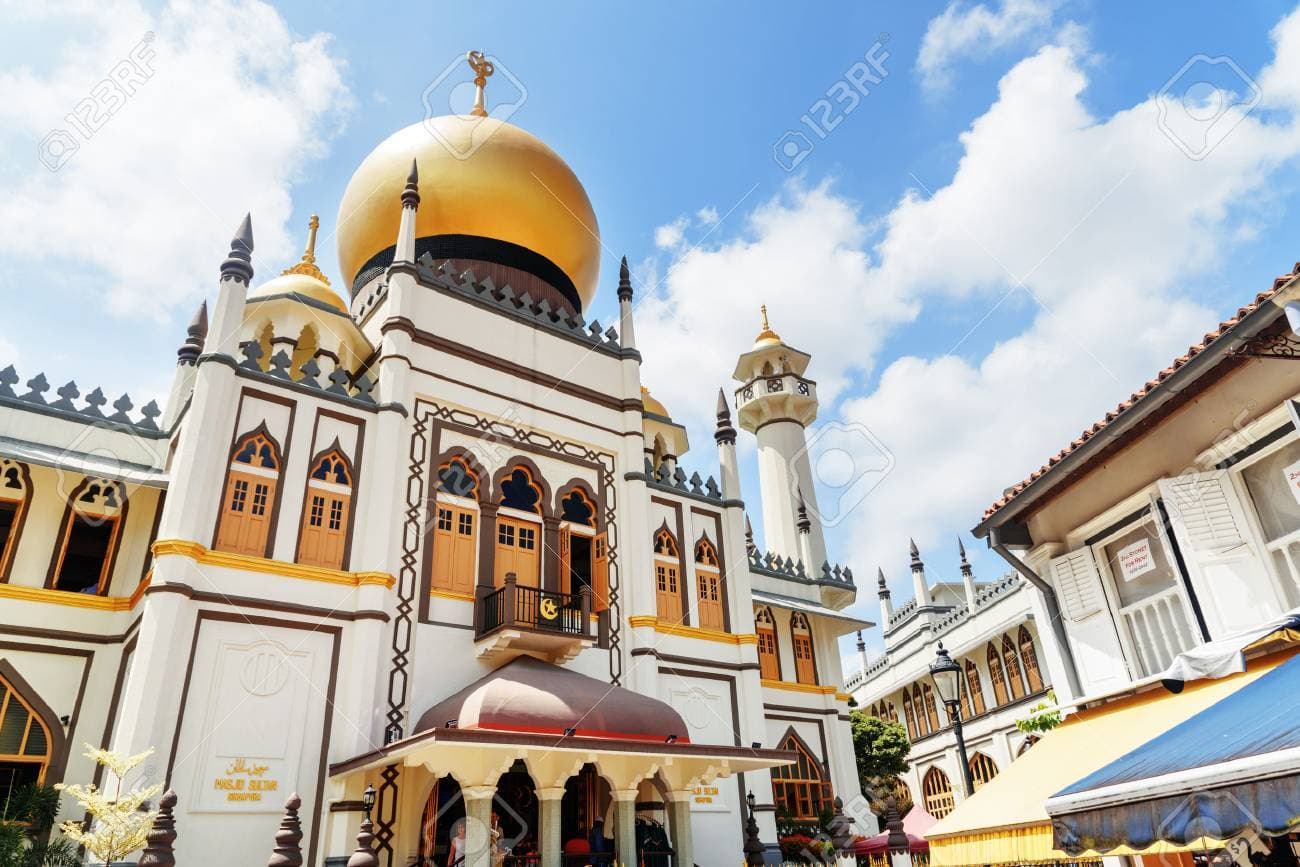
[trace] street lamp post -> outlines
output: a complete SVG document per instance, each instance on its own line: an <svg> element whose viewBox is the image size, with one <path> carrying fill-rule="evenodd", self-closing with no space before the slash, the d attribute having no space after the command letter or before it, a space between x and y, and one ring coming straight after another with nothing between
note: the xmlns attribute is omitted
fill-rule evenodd
<svg viewBox="0 0 1300 867"><path fill-rule="evenodd" d="M959 755L966 798L973 794L973 783L963 734L960 704L962 670L959 664L953 660L940 641L936 658L930 665L930 674L939 695L953 724Z"/></svg>

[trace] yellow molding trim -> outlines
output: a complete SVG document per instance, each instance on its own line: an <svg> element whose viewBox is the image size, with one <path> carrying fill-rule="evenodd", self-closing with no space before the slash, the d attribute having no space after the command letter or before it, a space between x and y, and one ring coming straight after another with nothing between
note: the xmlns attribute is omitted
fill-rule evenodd
<svg viewBox="0 0 1300 867"><path fill-rule="evenodd" d="M195 542L183 540L159 540L153 544L154 556L182 556L201 564L293 578L352 586L376 585L391 588L397 580L391 574L380 572L348 572L232 553L215 551Z"/></svg>
<svg viewBox="0 0 1300 867"><path fill-rule="evenodd" d="M8 584L0 584L0 598L4 598L35 602L48 603L104 611L129 611L133 605L132 597L109 597L85 594L54 589Z"/></svg>
<svg viewBox="0 0 1300 867"><path fill-rule="evenodd" d="M757 634L733 634L718 630L687 626L660 620L657 616L639 615L627 618L629 625L634 628L652 628L659 633L736 645L757 644Z"/></svg>
<svg viewBox="0 0 1300 867"><path fill-rule="evenodd" d="M450 599L452 600L474 602L476 597L471 594L466 594L436 589L431 589L428 594L432 597Z"/></svg>
<svg viewBox="0 0 1300 867"><path fill-rule="evenodd" d="M779 680L762 679L760 683L763 687L801 693L842 696L837 687L798 683Z"/></svg>
<svg viewBox="0 0 1300 867"><path fill-rule="evenodd" d="M152 581L153 575L153 570L151 569L144 577L130 596L128 600L130 609L133 609L143 596Z"/></svg>

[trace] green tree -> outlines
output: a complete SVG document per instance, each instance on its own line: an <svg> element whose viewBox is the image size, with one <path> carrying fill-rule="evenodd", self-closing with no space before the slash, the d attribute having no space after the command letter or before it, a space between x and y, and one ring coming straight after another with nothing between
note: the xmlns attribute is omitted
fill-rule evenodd
<svg viewBox="0 0 1300 867"><path fill-rule="evenodd" d="M850 714L852 736L859 775L865 784L872 780L891 779L907 771L910 766L908 759L911 748L905 728L897 722L884 720L860 710L852 710Z"/></svg>
<svg viewBox="0 0 1300 867"><path fill-rule="evenodd" d="M59 795L52 786L28 785L12 791L0 806L0 867L77 867L81 860L76 846L64 837L50 839L49 835L59 808Z"/></svg>

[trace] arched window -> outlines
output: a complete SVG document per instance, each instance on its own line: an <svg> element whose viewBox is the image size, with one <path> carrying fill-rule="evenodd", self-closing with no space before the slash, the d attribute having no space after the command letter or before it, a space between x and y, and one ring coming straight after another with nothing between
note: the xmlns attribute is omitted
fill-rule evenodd
<svg viewBox="0 0 1300 867"><path fill-rule="evenodd" d="M338 450L331 450L316 462L309 475L299 546L298 561L303 564L331 569L342 569L344 563L351 517L353 492L353 478L350 464Z"/></svg>
<svg viewBox="0 0 1300 867"><path fill-rule="evenodd" d="M656 589L657 614L659 618L675 623L681 623L682 617L680 586L680 549L676 540L665 525L656 532L653 543Z"/></svg>
<svg viewBox="0 0 1300 867"><path fill-rule="evenodd" d="M695 568L697 588L697 608L700 627L720 630L724 629L722 580L717 553L712 543L706 538L702 538L695 544Z"/></svg>
<svg viewBox="0 0 1300 867"><path fill-rule="evenodd" d="M794 764L772 768L771 773L775 801L778 808L788 809L795 821L816 821L824 809L831 807L833 799L827 772L801 738L791 730L777 748L797 753L798 759Z"/></svg>
<svg viewBox="0 0 1300 867"><path fill-rule="evenodd" d="M983 753L977 752L969 758L969 765L974 789L977 790L996 776L998 772L998 768L992 759Z"/></svg>
<svg viewBox="0 0 1300 867"><path fill-rule="evenodd" d="M942 819L955 808L955 801L951 783L946 773L936 766L929 769L923 779L923 786L924 806L925 810L937 819Z"/></svg>
<svg viewBox="0 0 1300 867"><path fill-rule="evenodd" d="M70 592L105 595L108 590L126 508L125 488L118 482L90 478L76 488L70 498L61 542L53 572L53 588Z"/></svg>
<svg viewBox="0 0 1300 867"><path fill-rule="evenodd" d="M972 660L966 660L965 666L966 681L973 711L976 715L984 713L986 709L985 700L978 668Z"/></svg>
<svg viewBox="0 0 1300 867"><path fill-rule="evenodd" d="M281 469L281 457L278 448L265 432L257 431L240 439L232 452L215 547L221 551L258 557L266 556Z"/></svg>
<svg viewBox="0 0 1300 867"><path fill-rule="evenodd" d="M589 493L583 487L577 487L560 498L558 509L561 519L558 538L562 592L579 593L584 589L591 589L593 611L598 612L608 608L608 568L607 537L603 534L595 534L597 509Z"/></svg>
<svg viewBox="0 0 1300 867"><path fill-rule="evenodd" d="M1021 656L1023 660L1028 687L1030 693L1039 693L1045 688L1038 661L1032 636L1027 628L1022 625L1018 632L1018 642Z"/></svg>
<svg viewBox="0 0 1300 867"><path fill-rule="evenodd" d="M918 739L921 735L917 722L916 716L914 712L913 703L910 692L905 688L903 691L903 704L906 728L908 732L909 740L914 741Z"/></svg>
<svg viewBox="0 0 1300 867"><path fill-rule="evenodd" d="M927 718L928 718L931 732L936 732L940 730L941 726L937 712L936 703L931 685L925 682L922 687L925 704Z"/></svg>
<svg viewBox="0 0 1300 867"><path fill-rule="evenodd" d="M760 675L762 679L771 680L781 680L774 618L769 608L764 607L756 610L755 619L760 667Z"/></svg>
<svg viewBox="0 0 1300 867"><path fill-rule="evenodd" d="M5 459L0 459L0 580L6 580L9 573L30 494L29 472L24 465Z"/></svg>
<svg viewBox="0 0 1300 867"><path fill-rule="evenodd" d="M14 791L28 785L43 783L53 755L51 733L39 715L4 678L0 676L0 803L7 803Z"/></svg>
<svg viewBox="0 0 1300 867"><path fill-rule="evenodd" d="M479 514L477 508L480 479L465 457L457 456L439 466L432 544L432 562L431 589L462 595L472 594L476 576Z"/></svg>
<svg viewBox="0 0 1300 867"><path fill-rule="evenodd" d="M494 574L496 587L504 586L506 575L513 573L519 586L538 587L540 583L540 524L519 518L498 514ZM531 472L523 467L515 467L501 482L500 506L522 512L541 515L542 488L534 479Z"/></svg>
<svg viewBox="0 0 1300 867"><path fill-rule="evenodd" d="M795 660L797 682L805 684L818 684L811 632L806 615L801 612L794 612L791 616L792 647Z"/></svg>
<svg viewBox="0 0 1300 867"><path fill-rule="evenodd" d="M1008 702L1007 687L999 654L994 645L990 642L987 647L987 655L990 678L993 686L995 701L995 706L1000 706Z"/></svg>
<svg viewBox="0 0 1300 867"><path fill-rule="evenodd" d="M926 714L924 698L919 684L914 684L912 688L912 702L916 717L918 736L922 737L927 736L932 732Z"/></svg>
<svg viewBox="0 0 1300 867"><path fill-rule="evenodd" d="M1025 695L1025 688L1019 660L1015 646L1009 636L1005 635L1002 638L1002 653L1005 665L1005 671L1013 698L1018 699Z"/></svg>

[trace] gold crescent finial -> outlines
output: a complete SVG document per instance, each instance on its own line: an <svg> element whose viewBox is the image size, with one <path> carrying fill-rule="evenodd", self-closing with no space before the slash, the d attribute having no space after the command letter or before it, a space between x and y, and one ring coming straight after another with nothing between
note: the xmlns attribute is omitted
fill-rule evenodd
<svg viewBox="0 0 1300 867"><path fill-rule="evenodd" d="M762 320L762 330L766 331L770 330L766 305L760 305L760 309Z"/></svg>
<svg viewBox="0 0 1300 867"><path fill-rule="evenodd" d="M762 345L781 343L781 338L770 328L767 309L765 304L759 306L762 320L762 329L755 341L755 346Z"/></svg>
<svg viewBox="0 0 1300 867"><path fill-rule="evenodd" d="M474 82L476 89L475 104L470 113L474 116L485 117L489 114L485 107L485 90L487 78L494 74L494 66L481 50L470 50L466 56L467 62L475 74Z"/></svg>
<svg viewBox="0 0 1300 867"><path fill-rule="evenodd" d="M329 286L329 280L320 270L316 263L314 252L316 243L317 233L320 223L318 215L312 214L309 220L309 232L305 250L299 263L283 271L282 275L299 274L315 278Z"/></svg>

